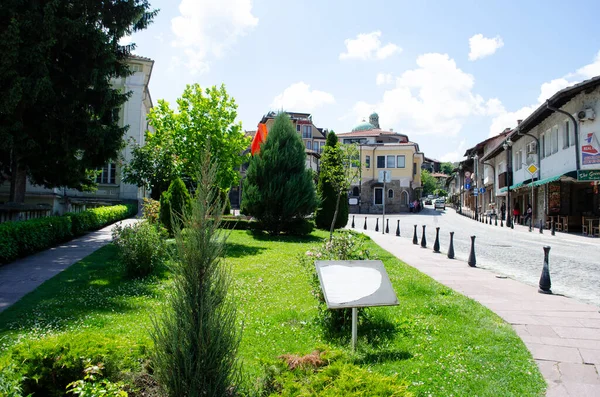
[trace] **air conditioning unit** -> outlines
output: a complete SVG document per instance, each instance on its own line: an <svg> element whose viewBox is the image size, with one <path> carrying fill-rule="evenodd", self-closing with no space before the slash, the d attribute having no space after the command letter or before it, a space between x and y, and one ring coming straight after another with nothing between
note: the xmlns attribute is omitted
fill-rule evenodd
<svg viewBox="0 0 600 397"><path fill-rule="evenodd" d="M526 145L526 150L527 154L537 154L537 142L533 141L535 142L531 142Z"/></svg>
<svg viewBox="0 0 600 397"><path fill-rule="evenodd" d="M594 120L595 118L595 113L592 108L587 108L583 110L582 110L577 113L577 116L580 121L590 120Z"/></svg>

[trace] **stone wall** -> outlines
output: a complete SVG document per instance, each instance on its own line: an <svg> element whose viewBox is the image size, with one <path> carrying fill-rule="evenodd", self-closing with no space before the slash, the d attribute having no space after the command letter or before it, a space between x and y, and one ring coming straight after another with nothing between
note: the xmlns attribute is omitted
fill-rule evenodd
<svg viewBox="0 0 600 397"><path fill-rule="evenodd" d="M384 192L385 204L385 212L391 214L405 212L409 212L409 202L414 199L414 191L409 187L402 186L399 180L393 180L389 183L386 183ZM374 200L375 188L383 188L383 184L376 181L369 181L361 184L360 201L360 205L354 205L350 206L350 212L356 213L375 214L379 214L383 213L383 205L375 205ZM393 192L393 197L388 199L388 192L391 188Z"/></svg>

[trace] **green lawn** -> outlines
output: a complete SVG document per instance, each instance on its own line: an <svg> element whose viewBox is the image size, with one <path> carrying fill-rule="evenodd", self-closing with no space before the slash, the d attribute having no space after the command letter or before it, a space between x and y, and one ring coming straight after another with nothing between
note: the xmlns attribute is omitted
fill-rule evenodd
<svg viewBox="0 0 600 397"><path fill-rule="evenodd" d="M354 354L350 351L347 337L327 339L317 321L317 302L310 292L310 274L298 261L298 256L320 244L328 233L316 232L307 239L256 237L245 231L233 231L228 241L227 260L232 266L239 318L244 327L240 353L244 371L243 390L252 390L264 371L264 364L285 353L308 354L319 346L342 353L347 361L382 375L395 375L409 385L408 390L419 396L543 396L545 384L523 343L508 325L487 309L441 285L401 262L370 242L371 248L385 264L399 299L400 306L368 309L368 319L359 328L359 350ZM118 264L115 247L107 246L50 280L0 315L0 368L11 362L21 366L23 360L61 367L55 362L84 356L103 360L112 375L124 370L139 371L144 365L151 343L148 334L152 312L159 310L168 287L168 274L164 272L145 281L126 280ZM70 354L60 348L68 345Z"/></svg>

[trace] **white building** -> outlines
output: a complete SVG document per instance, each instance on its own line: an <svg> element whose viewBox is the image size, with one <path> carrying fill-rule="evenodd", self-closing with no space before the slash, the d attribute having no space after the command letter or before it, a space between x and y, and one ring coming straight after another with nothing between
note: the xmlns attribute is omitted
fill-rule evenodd
<svg viewBox="0 0 600 397"><path fill-rule="evenodd" d="M119 115L119 126L129 126L124 139L128 144L122 152L122 158L112 161L104 166L102 172L97 178L98 188L96 192L82 192L72 189L55 188L50 189L27 182L25 202L30 208L36 206L49 209L52 214L61 214L68 211L83 209L89 205L109 205L124 202L138 201L146 195L138 186L123 183L121 179L121 163L131 161L131 148L129 144L130 138L140 144L144 144L145 132L148 128L147 121L147 116L153 105L148 86L152 71L154 61L148 58L133 55L126 61L134 73L127 77L113 80L113 86L120 88L125 92L131 91L131 96L121 109ZM7 201L9 192L9 184L3 184L0 188L0 202Z"/></svg>

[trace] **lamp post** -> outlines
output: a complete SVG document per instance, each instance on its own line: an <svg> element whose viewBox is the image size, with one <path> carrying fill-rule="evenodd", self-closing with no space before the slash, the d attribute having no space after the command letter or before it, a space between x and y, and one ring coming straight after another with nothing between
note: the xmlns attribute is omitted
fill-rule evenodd
<svg viewBox="0 0 600 397"><path fill-rule="evenodd" d="M462 216L463 196L464 179L463 170L463 166L461 162L459 165L459 172L461 179L461 181L459 193L459 212Z"/></svg>
<svg viewBox="0 0 600 397"><path fill-rule="evenodd" d="M474 165L475 177L474 181L475 199L475 218L478 219L478 198L479 192L477 191L478 187L477 180L478 182L478 156L476 153L473 158L474 160Z"/></svg>
<svg viewBox="0 0 600 397"><path fill-rule="evenodd" d="M509 136L503 144L503 147L506 152L507 156L507 168L506 175L507 197L507 222L506 220L507 227L511 227L512 223L511 224L510 205L510 186L512 171L511 161L510 155L511 157L511 150L512 142Z"/></svg>
<svg viewBox="0 0 600 397"><path fill-rule="evenodd" d="M497 217L495 201L496 196L495 172L495 170L494 165L493 165L490 163L482 162L482 164L490 166L493 172L493 180L492 178L493 183L492 186L493 184L492 190L493 188L494 209L494 211L496 214ZM484 174L485 176L485 173Z"/></svg>

